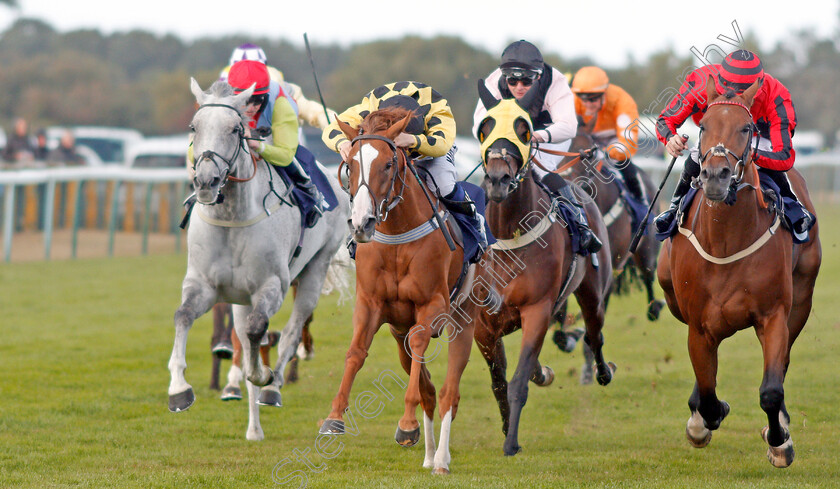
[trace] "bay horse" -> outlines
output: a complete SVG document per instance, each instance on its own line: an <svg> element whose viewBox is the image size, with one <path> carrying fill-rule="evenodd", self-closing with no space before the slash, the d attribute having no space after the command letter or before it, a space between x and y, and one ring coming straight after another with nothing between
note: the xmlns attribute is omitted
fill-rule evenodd
<svg viewBox="0 0 840 489"><path fill-rule="evenodd" d="M606 160L582 159L578 163L567 166L560 174L577 185L585 192L577 197L581 199L593 199L601 213L608 233L614 279L610 294L620 294L637 278L641 280L647 296L647 319L654 322L658 319L665 302L656 298L654 286L660 244L651 231L644 235L632 256L627 252L634 233L631 211L621 194L621 188L616 180L616 171L604 167ZM580 125L568 152L578 152L596 148L596 142ZM581 384L593 383L593 356L591 350L583 344L584 362L580 378ZM572 351L576 337L559 329L554 334L554 341L562 351ZM647 172L638 167L639 176L647 196L653 196L656 189ZM564 308L557 318L562 329L566 317ZM658 213L659 204L654 204L653 212Z"/></svg>
<svg viewBox="0 0 840 489"><path fill-rule="evenodd" d="M821 262L821 248L816 225L810 230L808 243L794 246L789 232L776 232L781 218L779 211L767 205L760 187L751 144L755 131L750 107L760 84L758 80L741 95L718 95L712 77L706 82L708 107L700 123L700 153L701 173L696 181L702 188L686 213L678 233L664 244L658 267L658 277L670 309L676 318L688 325L688 351L697 381L688 402L691 414L686 427L687 440L695 447L705 447L730 410L729 405L716 396L719 343L740 330L753 327L762 347L764 360L763 377L759 391L760 405L767 415L768 424L762 431L762 437L768 445L767 457L774 467L787 467L793 462L794 452L790 429L790 417L785 405L783 383L789 366L791 348L809 317L814 286ZM810 212L814 212L803 178L795 169L787 172L795 192Z"/></svg>
<svg viewBox="0 0 840 489"><path fill-rule="evenodd" d="M607 233L597 207L591 200L583 205L592 231L605 244L595 256L584 257L573 252L567 224L557 219L550 197L539 187L530 169L531 155L522 155L512 138L518 138L520 147L530 146L532 130L529 114L514 99L496 100L481 80L478 85L480 97L488 112L478 129L478 139L489 146L481 155L485 170L484 187L488 194L487 221L498 242L492 246L480 277L491 282L499 290L500 300L496 310L482 309L476 316L475 341L490 369L492 387L502 418L502 430L506 437L503 446L504 455L510 456L522 451L518 441L518 430L521 413L527 400L529 380L540 386L547 386L553 381L554 373L549 367L540 365L539 356L546 334L555 314L572 293L577 297L586 326L585 339L594 352L599 383L606 386L611 380L615 366L604 361L602 330L612 271ZM506 359L502 337L522 328L522 340L518 363L510 383L506 380ZM527 107L532 90L519 102ZM500 127L503 135L494 141L490 140Z"/></svg>
<svg viewBox="0 0 840 489"><path fill-rule="evenodd" d="M249 423L245 438L259 441L265 437L259 421L257 397L279 400L279 390L282 385L282 368L274 371L260 362L257 353L270 319L280 308L292 281L298 281L298 291L292 313L279 341L279 364L285 365L294 354L300 340L302 324L316 306L332 257L345 239L344 224L349 214L349 202L334 176L328 179L338 199L338 206L323 215L317 224L301 236L301 217L298 208L287 205L278 192L285 187L267 162L252 157L245 138L243 111L253 87L236 96L226 82L216 82L205 93L192 78L191 90L199 106L192 121L195 175L193 180L198 203L187 231L188 264L182 287L182 301L175 313L175 337L170 361L169 410L175 412L185 411L195 402L195 396L184 375L187 334L194 321L219 301L233 304L234 328L243 347L243 371L249 382Z"/></svg>
<svg viewBox="0 0 840 489"><path fill-rule="evenodd" d="M344 415L349 405L349 396L356 374L362 367L375 334L384 323L389 323L391 332L398 345L400 363L409 377L405 395L405 411L398 423L395 436L397 443L405 447L412 446L419 440L420 429L416 414L418 404L422 406L426 449L423 467L432 468L435 474L449 474L450 453L449 446L451 427L457 413L460 397L459 382L469 358L473 336L473 324L458 324L450 316L450 290L460 276L464 257L462 247L451 251L441 232L434 228L434 212L424 189L417 178L413 178L406 152L396 147L394 140L406 127L413 113L401 108L389 107L369 113L357 129L339 120L339 127L353 144L346 164L349 169L349 192L352 197L352 230L358 244L356 254L356 298L353 319L353 336L346 356L344 372L329 415L319 430L321 434L337 435L345 433ZM431 338L441 336L449 338L447 372L439 398L439 413L441 417L440 439L436 451L434 437L435 389L426 365L426 352ZM420 231L431 227L431 232Z"/></svg>

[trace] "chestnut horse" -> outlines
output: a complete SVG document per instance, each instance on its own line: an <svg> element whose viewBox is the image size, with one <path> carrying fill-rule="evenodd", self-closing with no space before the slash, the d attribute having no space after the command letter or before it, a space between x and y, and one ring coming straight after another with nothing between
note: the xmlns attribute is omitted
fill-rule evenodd
<svg viewBox="0 0 840 489"><path fill-rule="evenodd" d="M790 417L785 406L783 384L789 365L791 348L810 315L813 289L822 258L817 225L810 230L808 243L794 246L789 232L777 232L781 215L765 202L759 186L758 174L750 148L755 129L750 107L761 82L756 82L741 95L719 96L710 77L706 83L708 108L701 122L700 153L701 172L698 181L703 190L694 200L678 233L663 246L658 269L658 277L670 309L676 318L688 325L688 350L697 381L689 400L691 414L686 427L687 438L694 447L705 447L730 410L729 405L715 395L719 343L740 330L753 327L763 349L764 365L760 394L760 406L766 412L768 424L761 433L768 446L767 457L775 467L787 467L793 462L794 452L790 431ZM788 175L795 191L810 212L814 212L804 181L799 173L791 169Z"/></svg>
<svg viewBox="0 0 840 489"><path fill-rule="evenodd" d="M418 443L420 430L415 410L420 403L424 414L425 452L424 466L439 474L449 472L449 436L460 398L459 381L469 358L473 335L473 324L456 325L446 319L450 310L450 291L462 271L463 251L457 247L451 252L440 230L434 229L434 214L424 188L412 174L407 154L392 141L406 128L412 114L404 109L391 107L370 113L357 130L339 120L339 127L353 144L348 161L352 212L351 223L358 246L356 253L356 299L353 320L354 329L341 383L330 413L320 430L321 434L344 434L344 419L354 378L363 365L374 336L382 324L389 323L391 333L397 341L400 361L409 378L405 396L405 413L399 421L395 436L397 443L407 447ZM435 452L434 428L435 392L426 363L425 354L431 338L442 334L449 338L447 374L440 395L439 411L441 418L440 444ZM409 232L416 238L399 239ZM417 230L432 227L428 235ZM384 243L379 240L399 243Z"/></svg>
<svg viewBox="0 0 840 489"><path fill-rule="evenodd" d="M643 282L647 296L647 319L656 322L664 305L664 301L655 297L654 285L660 243L650 231L643 236L635 252L631 255L627 253L634 231L630 210L621 195L621 190L612 171L602 172L603 161L583 160L563 170L562 175L579 186L585 193L578 196L583 199L592 198L595 202L602 215L608 233L614 277L611 292L619 294L626 289L629 282L637 277ZM592 137L579 126L577 134L573 139L569 151L576 152L595 148L595 143ZM591 350L584 344L583 349L585 359L580 378L581 385L593 383L593 356ZM571 351L576 337L559 329L554 332L554 341L562 351ZM639 167L638 171L647 195L652 197L656 189L648 174ZM556 318L562 327L566 318L565 307ZM658 213L658 205L654 205L653 213Z"/></svg>
<svg viewBox="0 0 840 489"><path fill-rule="evenodd" d="M486 173L484 187L488 194L487 221L498 242L492 246L491 256L485 259L481 279L492 277L492 283L499 291L500 299L496 310L482 309L476 316L475 340L490 369L492 388L502 416L502 430L506 436L503 449L505 455L516 455L521 449L517 439L521 413L527 401L529 380L541 386L548 386L555 376L550 368L541 366L538 358L548 329L561 305L574 293L581 307L586 327L585 339L595 354L598 382L603 386L611 382L614 366L605 362L602 351L605 302L611 282L612 271L607 233L596 205L590 200L584 207L592 230L605 245L595 256L584 257L573 252L567 224L558 221L550 198L535 182L530 169L531 158L524 162L518 147L530 145L531 125L529 115L512 99L496 100L480 80L479 93L488 113L479 126L479 140L490 146L482 155ZM506 359L502 337L522 328L522 342L517 367L509 384L506 379ZM494 128L503 128L501 137L492 142ZM518 145L506 137L518 137ZM593 266L597 256L599 267Z"/></svg>

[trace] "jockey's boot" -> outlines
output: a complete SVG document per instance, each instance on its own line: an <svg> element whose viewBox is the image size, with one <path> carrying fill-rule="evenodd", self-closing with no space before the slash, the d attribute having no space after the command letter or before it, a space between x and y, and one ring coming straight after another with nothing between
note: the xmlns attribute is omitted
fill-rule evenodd
<svg viewBox="0 0 840 489"><path fill-rule="evenodd" d="M454 189L447 196L441 197L441 200L449 211L464 215L472 228L473 234L477 238L479 249L476 255L469 260L474 263L479 260L488 246L487 236L485 230L484 217L478 212L475 204L461 186L456 183Z"/></svg>
<svg viewBox="0 0 840 489"><path fill-rule="evenodd" d="M621 162L617 165L621 173L628 190L633 198L647 208L648 203L645 197L644 187L637 169L635 165L629 159Z"/></svg>
<svg viewBox="0 0 840 489"><path fill-rule="evenodd" d="M314 200L314 209L318 215L309 215L310 222L306 223L307 227L312 227L317 221L320 216L325 213L326 203L323 196L316 186L297 160L293 159L291 163L285 168L287 174L296 186L301 189Z"/></svg>
<svg viewBox="0 0 840 489"><path fill-rule="evenodd" d="M602 243L589 227L587 218L582 206L577 199L571 186L567 184L558 189L557 192L560 196L559 203L569 209L575 217L575 224L580 235L580 245L581 251L586 251L590 253L596 253L602 248Z"/></svg>
<svg viewBox="0 0 840 489"><path fill-rule="evenodd" d="M793 231L797 236L798 239L803 240L807 239L807 235L813 224L813 219L812 215L794 192L787 176L786 172L782 171L769 170L761 167L759 171L770 176L773 181L777 184L783 197L787 197L795 201L802 211L803 217L793 223Z"/></svg>
<svg viewBox="0 0 840 489"><path fill-rule="evenodd" d="M700 171L700 165L690 158L686 159L683 171L677 184L668 209L655 218L654 222L655 228L658 233L666 233L670 228L676 216L681 200L688 192L691 186L692 179L698 175Z"/></svg>

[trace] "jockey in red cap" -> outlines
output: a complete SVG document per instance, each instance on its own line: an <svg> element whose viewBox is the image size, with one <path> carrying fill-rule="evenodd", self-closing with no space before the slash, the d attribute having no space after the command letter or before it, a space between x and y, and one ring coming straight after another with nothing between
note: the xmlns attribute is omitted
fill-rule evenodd
<svg viewBox="0 0 840 489"><path fill-rule="evenodd" d="M764 72L760 59L752 52L745 50L737 50L727 56L720 65L707 65L693 71L686 78L677 95L659 116L656 126L658 138L666 145L666 151L674 157L679 156L687 148L684 140L675 132L690 116L696 124L704 115L707 105L705 84L711 75L718 93L739 95L757 81L761 84L754 98L750 111L757 128L757 148L754 157L760 171L770 176L779 187L783 195L794 199L802 205L794 193L785 172L793 167L796 152L792 146L792 137L798 120L788 90L781 82ZM693 178L699 175L698 148L692 148L685 162L685 166L672 198L670 208L656 218L655 224L658 232L663 233L669 229L675 217L680 200L687 193ZM812 225L811 215L805 210L805 217L794 224L794 234L805 235Z"/></svg>
<svg viewBox="0 0 840 489"><path fill-rule="evenodd" d="M244 60L233 64L229 73L228 81L237 94L253 86L254 92L247 102L244 114L250 125L246 130L246 137L250 137L250 129L255 129L261 133L270 134L271 138L264 140L249 139L248 143L252 151L273 165L284 167L287 175L314 200L319 211L323 214L324 206L323 197L313 183L301 164L296 160L295 155L298 148L298 119L295 111L278 83L271 80L266 65L258 61Z"/></svg>

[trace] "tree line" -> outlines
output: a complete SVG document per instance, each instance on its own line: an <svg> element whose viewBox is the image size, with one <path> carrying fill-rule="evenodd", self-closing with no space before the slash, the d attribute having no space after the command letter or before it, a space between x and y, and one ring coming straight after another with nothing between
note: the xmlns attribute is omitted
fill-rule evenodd
<svg viewBox="0 0 840 489"><path fill-rule="evenodd" d="M8 133L14 117L25 117L34 128L52 125L104 125L136 128L148 136L185 132L194 111L194 100L187 85L191 75L205 88L215 81L234 47L249 41L264 48L270 64L281 70L287 79L300 85L309 98L318 99L305 47L286 40L261 37L226 36L186 42L172 35L159 36L139 29L107 35L88 29L60 32L39 19L20 19L0 35L0 124ZM476 47L456 36L408 37L361 43L347 47L313 44L313 54L323 95L329 107L339 111L359 102L364 94L381 84L401 80L418 80L433 86L451 102L460 134L469 135L477 97L476 82L497 66L500 54ZM769 51L760 51L756 37L747 33L744 47L758 51L766 70L789 87L799 115L799 128L820 130L832 144L838 127L835 114L840 112L840 36L824 39L802 30ZM635 98L641 110L650 107L660 111L666 102L657 100L663 89L678 86L677 80L696 63L690 52L676 52L669 47L640 60L630 57L624 67L607 70L612 81L626 89ZM564 58L559 53L543 52L546 61L568 75L593 61L587 58Z"/></svg>

